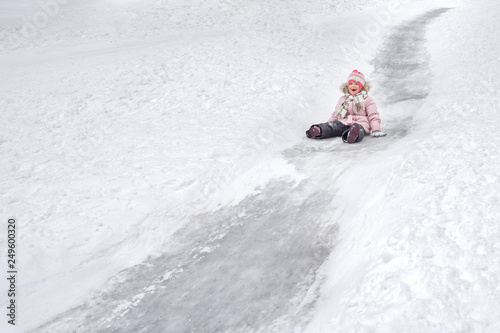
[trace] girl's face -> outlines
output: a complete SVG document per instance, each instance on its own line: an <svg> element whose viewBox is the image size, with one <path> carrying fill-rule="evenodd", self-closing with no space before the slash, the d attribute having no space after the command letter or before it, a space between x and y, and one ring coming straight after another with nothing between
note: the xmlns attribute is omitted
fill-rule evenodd
<svg viewBox="0 0 500 333"><path fill-rule="evenodd" d="M354 81L350 81L348 84L348 90L351 95L355 95L359 93L360 91L360 87L358 83L359 82Z"/></svg>

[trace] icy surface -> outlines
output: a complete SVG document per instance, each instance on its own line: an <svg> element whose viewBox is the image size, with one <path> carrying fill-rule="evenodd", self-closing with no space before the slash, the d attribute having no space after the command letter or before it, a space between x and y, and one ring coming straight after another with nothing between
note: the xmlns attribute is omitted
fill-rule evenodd
<svg viewBox="0 0 500 333"><path fill-rule="evenodd" d="M4 221L14 215L19 222L19 315L16 327L0 322L2 332L382 332L500 332L500 231L499 140L496 117L499 106L498 59L500 4L483 0L393 1L369 0L236 1L168 0L47 1L7 0L0 2L0 153L0 216ZM353 68L365 72L375 86L371 93L379 108L387 138L366 138L361 144L347 145L338 140L309 140L303 134L310 124L326 120L340 96L338 88ZM1 232L0 248L6 249L6 237ZM0 304L6 305L6 292L1 292Z"/></svg>

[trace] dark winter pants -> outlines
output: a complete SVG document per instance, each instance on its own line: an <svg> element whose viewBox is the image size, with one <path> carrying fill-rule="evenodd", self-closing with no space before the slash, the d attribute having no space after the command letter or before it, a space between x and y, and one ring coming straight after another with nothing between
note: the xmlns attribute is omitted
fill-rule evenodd
<svg viewBox="0 0 500 333"><path fill-rule="evenodd" d="M314 125L312 126L317 126L321 128L321 135L316 139L322 139L342 136L344 142L346 142L348 133L351 126L343 124L343 123L337 120L335 120L328 122ZM355 142L359 142L363 139L365 135L365 131L362 125L357 139Z"/></svg>

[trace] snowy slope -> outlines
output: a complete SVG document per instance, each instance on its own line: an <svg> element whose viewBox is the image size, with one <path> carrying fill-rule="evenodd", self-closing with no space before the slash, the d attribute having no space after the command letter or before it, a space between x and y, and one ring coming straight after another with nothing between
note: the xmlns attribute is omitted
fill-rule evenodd
<svg viewBox="0 0 500 333"><path fill-rule="evenodd" d="M48 7L28 1L2 2L0 64L2 73L0 150L2 155L0 210L3 220L15 215L19 222L20 309L17 330L2 322L2 330L51 332L157 331L460 332L495 332L500 329L499 250L498 136L489 111L499 105L497 39L491 32L498 26L499 5L490 2L438 1L390 2L375 0L353 2L317 0L277 2L209 1L120 1L59 2ZM337 88L353 68L366 72L374 84L372 95L379 105L387 138L369 139L349 147L338 140L308 141L303 134L310 124L327 119L340 94Z"/></svg>

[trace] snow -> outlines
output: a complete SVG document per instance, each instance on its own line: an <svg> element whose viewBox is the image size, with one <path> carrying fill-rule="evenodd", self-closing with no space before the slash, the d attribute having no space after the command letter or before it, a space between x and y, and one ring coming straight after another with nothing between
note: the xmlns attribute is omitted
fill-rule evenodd
<svg viewBox="0 0 500 333"><path fill-rule="evenodd" d="M493 110L499 106L498 59L500 5L494 2L457 0L381 1L312 0L271 2L172 0L141 1L7 0L0 3L0 67L2 72L0 128L0 217L6 222L13 215L18 222L18 316L15 328L2 319L1 332L208 331L253 332L500 332L500 195L498 161L500 143ZM367 74L374 86L370 94L378 104L387 138L368 138L353 146L337 140L308 140L303 133L311 124L327 120L340 95L338 87L354 68ZM1 232L2 261L7 272L7 236ZM6 309L8 285L3 283L0 302Z"/></svg>

